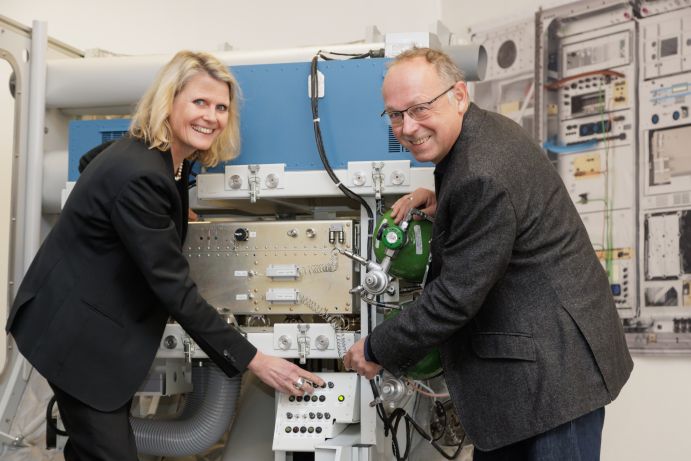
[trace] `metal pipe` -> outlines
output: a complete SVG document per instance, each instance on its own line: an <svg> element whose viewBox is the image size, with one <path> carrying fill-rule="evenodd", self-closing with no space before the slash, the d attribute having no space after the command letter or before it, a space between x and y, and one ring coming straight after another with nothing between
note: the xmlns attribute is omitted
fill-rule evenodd
<svg viewBox="0 0 691 461"><path fill-rule="evenodd" d="M48 41L47 30L47 22L33 21L31 47L29 89L27 154L26 199L24 258L25 268L28 268L40 244L40 228L41 218L44 134L46 83L46 54Z"/></svg>
<svg viewBox="0 0 691 461"><path fill-rule="evenodd" d="M56 214L60 213L62 207L61 198L61 193L65 186L65 182L68 176L68 154L67 150L56 150L44 152L42 169L43 173L42 178L42 211L46 214Z"/></svg>

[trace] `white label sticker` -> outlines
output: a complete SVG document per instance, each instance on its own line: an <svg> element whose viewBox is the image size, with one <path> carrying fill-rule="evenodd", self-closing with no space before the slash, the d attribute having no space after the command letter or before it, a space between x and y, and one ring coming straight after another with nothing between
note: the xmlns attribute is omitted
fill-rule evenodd
<svg viewBox="0 0 691 461"><path fill-rule="evenodd" d="M239 301L243 301L248 300L248 295L246 294L237 294L235 297L236 300Z"/></svg>
<svg viewBox="0 0 691 461"><path fill-rule="evenodd" d="M257 234L256 231L250 231L249 233L249 237L252 238L256 238Z"/></svg>
<svg viewBox="0 0 691 461"><path fill-rule="evenodd" d="M413 229L415 236L415 244L416 254L422 254L423 250L422 242L421 227L420 225L414 225Z"/></svg>
<svg viewBox="0 0 691 461"><path fill-rule="evenodd" d="M247 277L248 275L248 271L245 271L238 270L234 271L234 276L237 277Z"/></svg>

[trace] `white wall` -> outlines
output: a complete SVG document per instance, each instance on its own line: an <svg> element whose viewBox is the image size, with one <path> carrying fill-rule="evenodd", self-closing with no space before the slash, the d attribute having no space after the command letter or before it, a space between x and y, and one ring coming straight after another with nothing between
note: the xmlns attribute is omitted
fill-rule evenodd
<svg viewBox="0 0 691 461"><path fill-rule="evenodd" d="M691 453L687 444L689 440L689 431L688 418L691 413L691 400L689 396L691 389L691 360L689 356L640 356L634 356L635 365L631 378L620 394L619 398L606 408L602 455L602 461L688 461L691 457Z"/></svg>
<svg viewBox="0 0 691 461"><path fill-rule="evenodd" d="M47 21L49 35L80 49L100 48L123 54L147 54L170 53L183 48L217 51L225 42L240 50L279 48L349 42L364 39L366 26L377 25L382 32L411 31L428 31L435 20L442 20L457 36L464 37L469 26L532 16L539 6L553 6L564 1L514 0L485 0L481 1L441 0L422 2L418 0L369 0L331 1L327 0L255 1L208 0L203 2L160 0L130 0L108 1L80 0L2 0L1 14L28 25L35 19ZM653 459L672 461L688 460L691 456L685 446L688 416L691 412L691 358L635 357L636 366L631 380L615 403L607 408L602 461L646 461ZM7 83L0 80L0 107L6 107ZM7 170L1 170L0 184L8 184ZM7 115L0 112L0 126L8 126ZM0 150L7 151L7 147L0 144Z"/></svg>
<svg viewBox="0 0 691 461"><path fill-rule="evenodd" d="M512 1L492 0L473 1L465 0L441 0L442 21L447 27L459 36L467 35L468 28L488 25L490 28L493 22L505 22L523 19L527 17L533 17L538 9L552 7L570 2L563 0L516 0Z"/></svg>
<svg viewBox="0 0 691 461"><path fill-rule="evenodd" d="M384 32L425 31L440 15L440 4L438 0L423 2L412 0L375 0L324 1L314 0L271 1L208 0L201 2L166 0L130 0L108 1L80 0L2 0L1 14L28 25L35 19L48 21L48 32L52 36L80 49L99 48L122 54L159 54L172 52L185 48L214 51L227 42L236 49L249 50L341 43L362 40L367 26L376 25Z"/></svg>

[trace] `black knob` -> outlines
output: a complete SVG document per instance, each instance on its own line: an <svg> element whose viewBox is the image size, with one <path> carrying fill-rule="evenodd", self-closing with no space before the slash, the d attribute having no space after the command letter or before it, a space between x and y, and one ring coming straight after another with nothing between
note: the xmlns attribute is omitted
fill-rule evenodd
<svg viewBox="0 0 691 461"><path fill-rule="evenodd" d="M318 398L317 396L313 395L311 398L312 402L316 402ZM324 396L320 396L319 399L322 400L320 399Z"/></svg>
<svg viewBox="0 0 691 461"><path fill-rule="evenodd" d="M302 433L305 433L307 430L308 429L304 426L303 425L300 429L301 434Z"/></svg>
<svg viewBox="0 0 691 461"><path fill-rule="evenodd" d="M294 426L292 429L293 433L296 433L300 431L298 430L300 430L298 426Z"/></svg>
<svg viewBox="0 0 691 461"><path fill-rule="evenodd" d="M302 396L297 396L296 398L297 402L302 402L303 398Z"/></svg>
<svg viewBox="0 0 691 461"><path fill-rule="evenodd" d="M333 388L334 387L334 383L330 381L329 380L328 385L329 388Z"/></svg>
<svg viewBox="0 0 691 461"><path fill-rule="evenodd" d="M326 398L324 397L326 396L323 395L319 396L319 400L320 402L324 402Z"/></svg>
<svg viewBox="0 0 691 461"><path fill-rule="evenodd" d="M330 413L326 412L324 415L325 419L331 419L331 417Z"/></svg>
<svg viewBox="0 0 691 461"><path fill-rule="evenodd" d="M316 417L315 413L311 412L309 414L310 419L314 419Z"/></svg>
<svg viewBox="0 0 691 461"><path fill-rule="evenodd" d="M323 414L320 412L318 412L317 415L317 419L321 419L323 418Z"/></svg>
<svg viewBox="0 0 691 461"><path fill-rule="evenodd" d="M287 412L286 416L287 416L288 419L292 419L293 418L293 414L291 412Z"/></svg>
<svg viewBox="0 0 691 461"><path fill-rule="evenodd" d="M310 434L314 432L314 427L310 426L308 429L308 431Z"/></svg>
<svg viewBox="0 0 691 461"><path fill-rule="evenodd" d="M293 395L289 396L289 400L290 402L294 402L295 400L295 396L291 396Z"/></svg>
<svg viewBox="0 0 691 461"><path fill-rule="evenodd" d="M248 239L249 233L248 229L244 228L237 228L234 232L234 237L236 241L245 241Z"/></svg>
<svg viewBox="0 0 691 461"><path fill-rule="evenodd" d="M317 432L318 434L322 432L322 428L320 427L318 427L314 430L316 430L316 434Z"/></svg>

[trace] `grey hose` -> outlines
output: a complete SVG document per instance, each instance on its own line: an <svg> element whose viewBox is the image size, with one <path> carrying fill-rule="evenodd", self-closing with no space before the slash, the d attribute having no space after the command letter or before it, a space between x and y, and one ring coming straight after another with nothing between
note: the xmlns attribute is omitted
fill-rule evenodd
<svg viewBox="0 0 691 461"><path fill-rule="evenodd" d="M193 392L188 394L181 414L173 420L155 420L140 418L130 418L139 454L159 456L188 456L204 452L215 444L227 429L234 414L237 401L240 393L241 375L229 378L214 364L202 367L195 367L192 374Z"/></svg>

